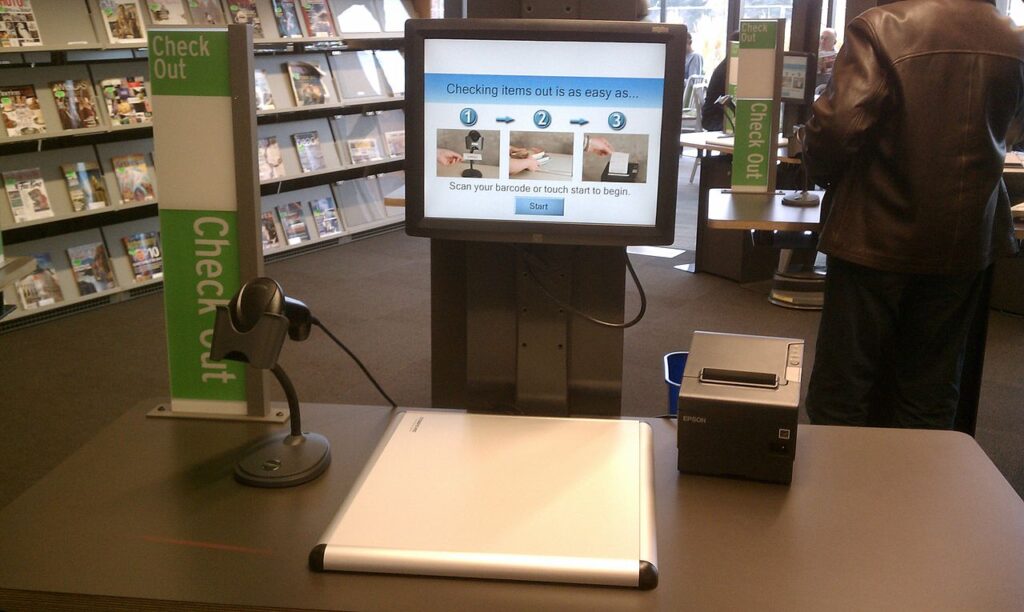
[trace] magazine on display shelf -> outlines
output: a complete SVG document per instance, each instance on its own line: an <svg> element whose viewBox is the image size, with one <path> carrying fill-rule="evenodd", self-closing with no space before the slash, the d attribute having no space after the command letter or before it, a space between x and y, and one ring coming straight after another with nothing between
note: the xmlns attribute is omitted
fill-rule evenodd
<svg viewBox="0 0 1024 612"><path fill-rule="evenodd" d="M96 101L93 95L92 85L89 81L68 79L70 80L51 82L50 85L63 129L67 130L85 128L92 128L100 125Z"/></svg>
<svg viewBox="0 0 1024 612"><path fill-rule="evenodd" d="M51 207L46 187L39 168L2 172L5 189L15 223L21 223L55 216Z"/></svg>
<svg viewBox="0 0 1024 612"><path fill-rule="evenodd" d="M281 246L279 234L277 230L276 222L272 211L264 211L261 216L261 225L262 245L264 250L274 249Z"/></svg>
<svg viewBox="0 0 1024 612"><path fill-rule="evenodd" d="M326 164L318 133L315 131L292 134L292 138L294 142L300 165L303 173L314 172L325 168Z"/></svg>
<svg viewBox="0 0 1024 612"><path fill-rule="evenodd" d="M110 259L105 246L102 242L96 242L70 247L67 250L74 278L81 296L107 291L117 286L110 263Z"/></svg>
<svg viewBox="0 0 1024 612"><path fill-rule="evenodd" d="M264 139L258 139L257 144L257 156L259 175L259 181L266 181L283 178L286 175L281 154L276 137L272 136Z"/></svg>
<svg viewBox="0 0 1024 612"><path fill-rule="evenodd" d="M187 16L187 10L185 6L186 0L146 0L146 4L150 12L150 15L153 25L184 25L189 23Z"/></svg>
<svg viewBox="0 0 1024 612"><path fill-rule="evenodd" d="M397 130L395 131L389 131L384 133L385 138L389 155L392 157L403 157L405 154L405 130Z"/></svg>
<svg viewBox="0 0 1024 612"><path fill-rule="evenodd" d="M330 8L326 0L301 0L299 3L302 13L308 36L313 37L333 37L337 36Z"/></svg>
<svg viewBox="0 0 1024 612"><path fill-rule="evenodd" d="M131 234L122 238L128 258L131 263L135 281L141 282L163 278L162 259L162 253L160 245L160 231L150 231Z"/></svg>
<svg viewBox="0 0 1024 612"><path fill-rule="evenodd" d="M257 111L275 110L276 107L265 70L256 68L254 72L254 83L256 106Z"/></svg>
<svg viewBox="0 0 1024 612"><path fill-rule="evenodd" d="M74 212L78 212L106 207L108 203L107 193L100 168L95 162L80 162L72 164L63 164L61 168Z"/></svg>
<svg viewBox="0 0 1024 612"><path fill-rule="evenodd" d="M122 203L127 204L142 203L155 201L156 196L149 168L144 154L138 153L113 157L112 162L118 187L120 191Z"/></svg>
<svg viewBox="0 0 1024 612"><path fill-rule="evenodd" d="M31 0L0 0L0 42L0 47L22 47L42 45L42 41L32 6Z"/></svg>
<svg viewBox="0 0 1024 612"><path fill-rule="evenodd" d="M100 88L105 100L109 116L113 125L128 125L146 123L150 123L152 119L152 108L147 91L144 78L140 76L128 76L130 77L105 79L100 82Z"/></svg>
<svg viewBox="0 0 1024 612"><path fill-rule="evenodd" d="M109 43L114 44L134 44L145 45L147 41L145 28L142 18L141 9L137 0L99 0L100 12L104 25Z"/></svg>
<svg viewBox="0 0 1024 612"><path fill-rule="evenodd" d="M64 300L62 291L57 280L56 273L50 253L33 254L37 266L34 272L24 277L16 283L16 289L23 309L28 310L49 306Z"/></svg>
<svg viewBox="0 0 1024 612"><path fill-rule="evenodd" d="M322 238L339 234L342 232L341 222L339 217L337 208L332 198L326 197L313 200L308 203L310 207L319 237Z"/></svg>
<svg viewBox="0 0 1024 612"><path fill-rule="evenodd" d="M311 239L310 234L305 222L301 202L291 202L277 207L278 216L288 245L296 245Z"/></svg>
<svg viewBox="0 0 1024 612"><path fill-rule="evenodd" d="M239 24L251 24L253 29L253 39L264 39L262 24L256 6L255 0L229 0L227 4L231 18L232 23Z"/></svg>
<svg viewBox="0 0 1024 612"><path fill-rule="evenodd" d="M46 132L46 127L37 95L33 85L0 86L0 114L3 120L7 136L39 135Z"/></svg>
<svg viewBox="0 0 1024 612"><path fill-rule="evenodd" d="M301 30L298 13L296 6L295 0L272 0L272 7L279 34L282 38L300 38L304 35Z"/></svg>
<svg viewBox="0 0 1024 612"><path fill-rule="evenodd" d="M189 8L193 24L198 25L225 25L227 22L218 0L188 0Z"/></svg>
<svg viewBox="0 0 1024 612"><path fill-rule="evenodd" d="M330 96L329 92L325 86L323 80L324 73L318 63L302 62L288 62L286 66L297 107L324 104L329 100Z"/></svg>
<svg viewBox="0 0 1024 612"><path fill-rule="evenodd" d="M352 163L355 164L384 160L380 152L378 141L376 138L361 138L359 139L350 139L346 141L350 154Z"/></svg>

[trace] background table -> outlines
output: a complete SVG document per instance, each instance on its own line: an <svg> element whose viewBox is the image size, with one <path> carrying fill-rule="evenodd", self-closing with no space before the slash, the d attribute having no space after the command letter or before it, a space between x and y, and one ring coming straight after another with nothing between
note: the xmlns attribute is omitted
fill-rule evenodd
<svg viewBox="0 0 1024 612"><path fill-rule="evenodd" d="M783 205L783 198L792 191L778 192L774 194L758 194L736 193L726 189L712 189L709 193L708 216L708 227L723 229L767 230L790 231L817 231L820 227L820 218L821 206L801 207ZM814 191L819 198L819 203L824 193L819 191Z"/></svg>
<svg viewBox="0 0 1024 612"><path fill-rule="evenodd" d="M1019 611L1024 592L1024 504L972 439L956 432L799 426L793 482L791 487L678 474L674 420L653 420L660 585L652 592L621 588L319 572L307 570L307 555L339 507L387 424L391 411L385 407L304 405L305 428L330 438L334 460L323 477L300 488L277 490L246 488L232 481L232 465L251 441L280 428L261 424L144 418L155 402L145 402L119 419L0 513L0 609L187 609L264 607L329 610L619 610L954 610ZM416 508L408 508L408 520L416 520Z"/></svg>

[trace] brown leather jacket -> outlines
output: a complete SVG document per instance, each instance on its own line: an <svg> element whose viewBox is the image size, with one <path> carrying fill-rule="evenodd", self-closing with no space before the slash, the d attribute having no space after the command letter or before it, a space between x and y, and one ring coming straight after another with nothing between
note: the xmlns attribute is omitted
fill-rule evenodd
<svg viewBox="0 0 1024 612"><path fill-rule="evenodd" d="M1009 201L1002 176L1007 128L1024 113L1024 34L985 0L910 0L870 9L847 25L844 44L836 60L832 81L815 104L807 128L805 159L813 180L827 189L824 207L828 212L819 243L821 251L854 263L887 271L929 274L956 274L984 269L997 257L1015 252Z"/></svg>

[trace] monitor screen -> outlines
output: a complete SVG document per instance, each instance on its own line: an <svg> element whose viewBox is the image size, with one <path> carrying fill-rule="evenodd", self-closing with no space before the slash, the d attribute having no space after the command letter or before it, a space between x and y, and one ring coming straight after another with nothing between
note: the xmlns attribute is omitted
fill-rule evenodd
<svg viewBox="0 0 1024 612"><path fill-rule="evenodd" d="M815 56L809 53L795 52L785 52L783 60L781 83L781 98L783 102L810 105L813 101L812 97L815 87Z"/></svg>
<svg viewBox="0 0 1024 612"><path fill-rule="evenodd" d="M412 235L449 239L603 245L669 244L673 241L685 28L679 25L567 20L468 20L415 20L407 23L407 231Z"/></svg>

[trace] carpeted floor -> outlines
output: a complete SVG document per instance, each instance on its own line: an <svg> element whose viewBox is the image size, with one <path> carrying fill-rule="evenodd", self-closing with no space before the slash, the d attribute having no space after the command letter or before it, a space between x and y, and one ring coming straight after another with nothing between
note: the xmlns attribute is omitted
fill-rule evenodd
<svg viewBox="0 0 1024 612"><path fill-rule="evenodd" d="M0 507L4 506L132 405L168 394L162 294L155 294L0 336L0 406L4 421L0 442L7 453L5 475L0 481ZM404 406L430 406L430 309L429 242L397 231L267 265L266 272L281 282L287 293L306 301L321 320L362 359L393 398ZM804 338L807 343L807 370L812 363L819 313L788 310L769 305L765 283L745 286L710 275L686 273L674 267L693 260L690 252L671 259L634 255L632 259L650 300L645 320L625 333L623 414L650 417L666 411L666 389L662 376L662 356L669 351L686 349L693 329ZM992 312L990 323L977 441L1019 493L1024 495L1024 378L1024 318ZM308 342L287 344L281 361L304 401L334 403L384 403L355 365L318 330ZM693 245L696 187L688 183L689 164L681 168L677 247ZM637 292L627 283L627 313L636 312ZM271 385L273 399L284 399L276 385Z"/></svg>

